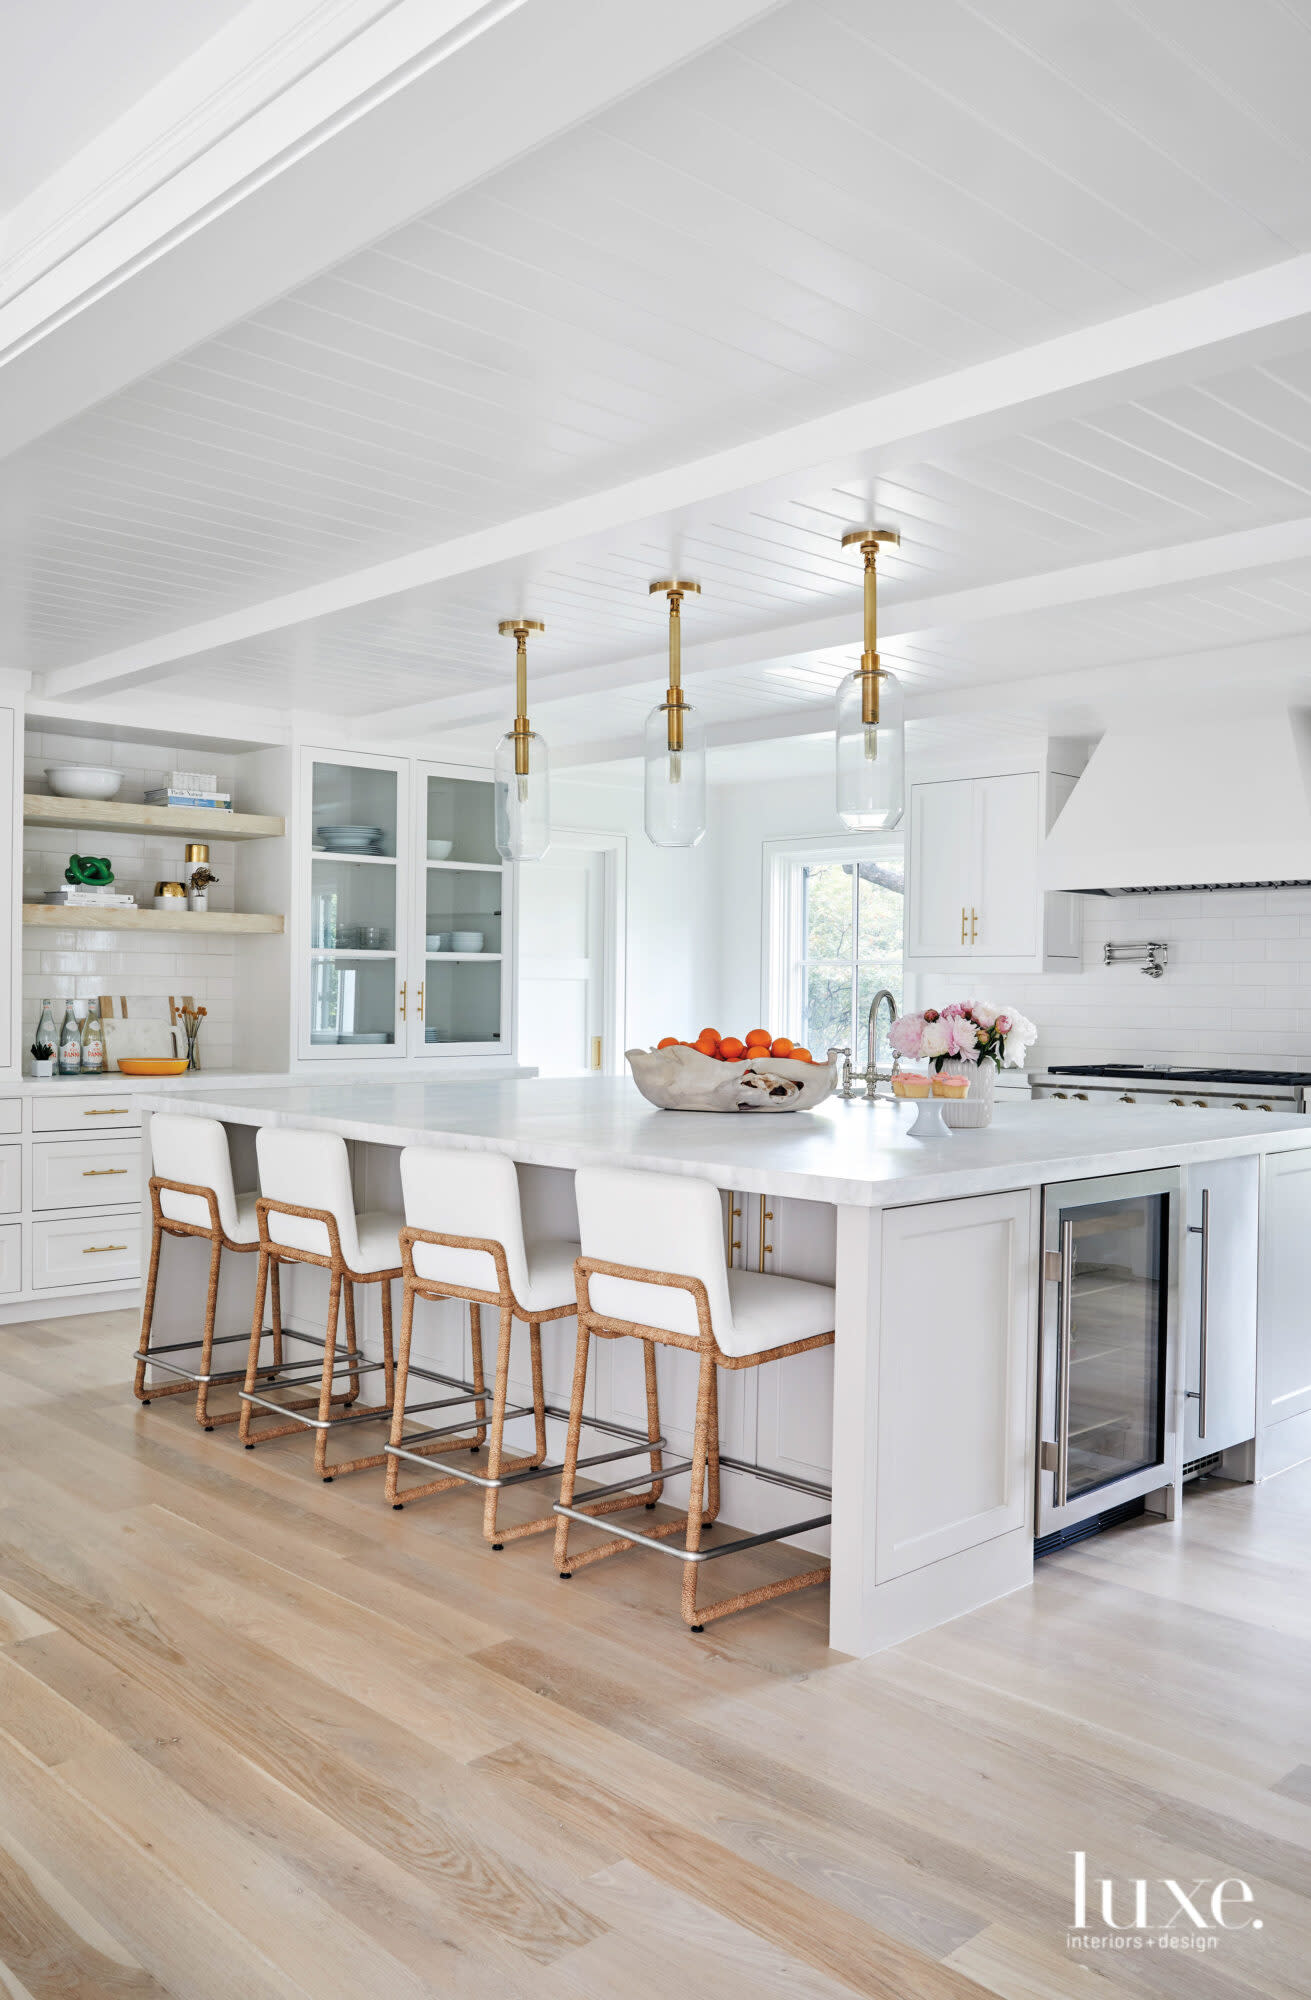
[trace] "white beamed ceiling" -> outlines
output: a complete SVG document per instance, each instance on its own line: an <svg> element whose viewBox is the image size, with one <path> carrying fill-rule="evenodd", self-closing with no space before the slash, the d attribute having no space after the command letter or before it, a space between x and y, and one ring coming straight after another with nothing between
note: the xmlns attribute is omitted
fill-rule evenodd
<svg viewBox="0 0 1311 2000"><path fill-rule="evenodd" d="M689 683L711 723L774 718L824 703L858 645L858 564L837 538L872 515L901 527L902 548L882 563L887 658L917 697L1278 638L1311 631L1311 544L1291 557L1276 531L1311 518L1311 301L1238 339L1217 306L1214 355L1164 355L1131 381L1118 330L1108 333L1104 381L1094 366L1034 417L1015 391L955 421L968 372L1196 293L1270 272L1311 250L1311 8L1251 0L1238 33L1220 0L927 0L897 11L854 0L790 0L678 68L28 445L0 467L0 645L50 695L106 705L125 687L360 720L475 749L504 708L513 657L495 622L516 611L547 623L531 654L538 726L565 747L632 738L659 692L664 613L646 583L676 570L704 585L685 615ZM827 481L783 434L843 410L942 382L941 415L865 450ZM779 437L776 466L707 495L698 462ZM1211 577L1153 571L1153 553L1243 535ZM615 516L571 535L559 523L614 490ZM433 580L379 585L374 568L414 556ZM986 597L985 585L1016 580L1015 609ZM1140 556L1112 583L1095 566Z"/></svg>

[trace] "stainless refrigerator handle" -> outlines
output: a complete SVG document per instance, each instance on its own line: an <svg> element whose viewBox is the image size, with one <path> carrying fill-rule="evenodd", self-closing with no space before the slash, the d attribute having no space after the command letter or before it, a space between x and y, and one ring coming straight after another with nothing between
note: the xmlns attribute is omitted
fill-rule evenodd
<svg viewBox="0 0 1311 2000"><path fill-rule="evenodd" d="M1058 1382L1056 1459L1054 1479L1054 1506L1059 1510L1068 1504L1069 1467L1069 1436L1073 1318L1074 1217L1064 1217L1060 1226L1060 1282L1058 1324Z"/></svg>
<svg viewBox="0 0 1311 2000"><path fill-rule="evenodd" d="M1199 1402L1197 1434L1199 1441L1204 1441L1206 1434L1208 1356L1209 1284L1210 1190L1204 1187L1201 1192L1201 1225L1188 1225L1188 1233L1197 1234L1201 1237L1200 1299L1199 1310L1199 1388L1195 1391L1186 1391L1187 1396Z"/></svg>

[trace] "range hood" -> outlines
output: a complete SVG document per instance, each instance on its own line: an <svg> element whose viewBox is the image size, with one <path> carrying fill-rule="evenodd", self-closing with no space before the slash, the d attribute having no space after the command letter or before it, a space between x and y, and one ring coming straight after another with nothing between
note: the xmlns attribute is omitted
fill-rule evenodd
<svg viewBox="0 0 1311 2000"><path fill-rule="evenodd" d="M1311 884L1311 718L1299 710L1201 721L1173 720L1107 730L1046 839L1040 859L1040 881L1044 889L1110 895L1241 887L1261 888Z"/></svg>

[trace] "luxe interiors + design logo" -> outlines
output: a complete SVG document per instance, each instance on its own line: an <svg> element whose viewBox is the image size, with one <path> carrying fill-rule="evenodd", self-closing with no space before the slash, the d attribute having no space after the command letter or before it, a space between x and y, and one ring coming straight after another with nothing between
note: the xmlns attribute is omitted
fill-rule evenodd
<svg viewBox="0 0 1311 2000"><path fill-rule="evenodd" d="M1252 1911L1255 1899L1251 1886L1240 1877L1201 1878L1186 1885L1170 1877L1118 1879L1111 1875L1090 1880L1086 1850L1073 1850L1073 1920L1067 1932L1067 1947L1084 1950L1214 1950L1222 1933L1263 1929L1263 1919Z"/></svg>

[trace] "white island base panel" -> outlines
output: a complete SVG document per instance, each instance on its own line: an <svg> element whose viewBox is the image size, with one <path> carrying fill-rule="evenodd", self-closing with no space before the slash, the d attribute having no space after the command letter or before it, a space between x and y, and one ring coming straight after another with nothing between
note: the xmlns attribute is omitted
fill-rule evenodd
<svg viewBox="0 0 1311 2000"><path fill-rule="evenodd" d="M841 1652L865 1656L1024 1586L1032 1579L1041 1190L1045 1183L1197 1161L1311 1149L1311 1120L1217 1111L1025 1104L1001 1108L991 1129L929 1142L909 1140L904 1106L833 1102L814 1113L772 1118L659 1113L620 1079L415 1085L365 1083L204 1093L144 1105L215 1116L228 1125L242 1185L253 1186L253 1128L265 1123L341 1133L351 1144L358 1206L400 1208L398 1153L408 1143L502 1152L520 1163L529 1233L576 1234L571 1171L582 1163L637 1165L709 1179L722 1190L735 1263L836 1283L835 1348L721 1378L723 1448L730 1456L833 1484L833 1530L804 1544L831 1550L830 1641ZM595 1342L587 1405L594 1415L645 1428L642 1361L635 1341ZM154 1339L178 1339L194 1331L204 1295L205 1246L165 1243ZM723 1519L751 1533L809 1511L783 1488L725 1473ZM673 1452L688 1454L695 1395L695 1358L660 1350L663 1431ZM421 1305L414 1351L451 1374L468 1372L463 1307ZM327 1290L323 1274L303 1268L284 1272L287 1323L321 1334ZM572 1318L542 1328L548 1402L567 1403L576 1337ZM220 1329L248 1331L255 1258L225 1257ZM361 1288L361 1337L372 1354L379 1343L377 1288ZM517 1331L511 1399L528 1400L526 1330ZM550 1562L547 1538L516 1549L515 1561ZM308 1464L308 1444L291 1438L266 1449L298 1452ZM668 1560L671 1616L677 1601L679 1566ZM558 1457L564 1426L552 1424L551 1454ZM489 1360L495 1315L483 1314ZM669 1498L683 1501L686 1481L669 1483Z"/></svg>

